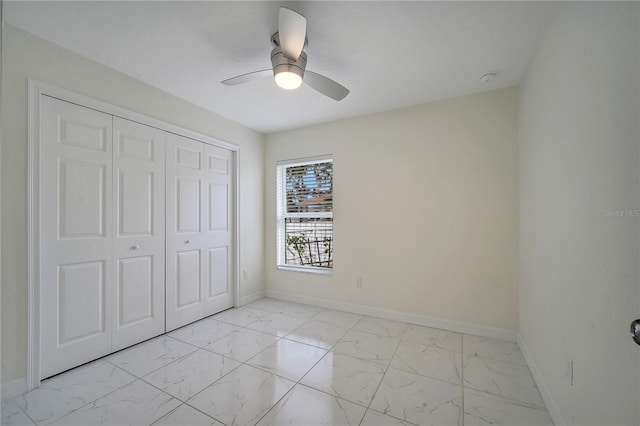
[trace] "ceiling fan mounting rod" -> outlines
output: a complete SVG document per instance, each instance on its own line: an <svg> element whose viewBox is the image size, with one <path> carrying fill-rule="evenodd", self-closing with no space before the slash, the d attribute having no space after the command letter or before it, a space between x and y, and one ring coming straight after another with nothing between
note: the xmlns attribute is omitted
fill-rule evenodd
<svg viewBox="0 0 640 426"><path fill-rule="evenodd" d="M271 43L272 43L274 47L280 47L281 45L280 41L279 32L275 32L271 37ZM303 48L307 47L308 45L308 38L305 37Z"/></svg>

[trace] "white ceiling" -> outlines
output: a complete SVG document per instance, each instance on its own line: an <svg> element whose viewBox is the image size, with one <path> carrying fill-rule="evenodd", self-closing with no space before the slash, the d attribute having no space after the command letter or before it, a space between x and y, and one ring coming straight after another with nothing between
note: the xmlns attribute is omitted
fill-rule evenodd
<svg viewBox="0 0 640 426"><path fill-rule="evenodd" d="M4 1L4 17L6 22L263 133L267 133L429 102L435 100L517 85L520 81L555 5L547 2L361 2L302 1L298 2L144 1L71 1ZM251 71L270 68L270 36L277 30L278 8L282 4L305 15L308 20L308 69L324 74L349 88L351 92L343 101L335 102L304 86L295 91L280 90L271 78L251 82L241 86L229 87L220 84L221 80ZM481 83L478 78L486 72L497 72L498 77L490 84Z"/></svg>

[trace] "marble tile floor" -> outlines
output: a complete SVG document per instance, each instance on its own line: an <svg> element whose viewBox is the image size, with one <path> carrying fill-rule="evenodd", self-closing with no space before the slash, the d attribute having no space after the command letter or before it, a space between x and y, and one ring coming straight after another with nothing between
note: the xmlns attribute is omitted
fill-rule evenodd
<svg viewBox="0 0 640 426"><path fill-rule="evenodd" d="M1 425L229 425L501 425L552 425L551 420L518 345L514 343L265 298L237 309L232 309L43 381L40 387L2 403Z"/></svg>

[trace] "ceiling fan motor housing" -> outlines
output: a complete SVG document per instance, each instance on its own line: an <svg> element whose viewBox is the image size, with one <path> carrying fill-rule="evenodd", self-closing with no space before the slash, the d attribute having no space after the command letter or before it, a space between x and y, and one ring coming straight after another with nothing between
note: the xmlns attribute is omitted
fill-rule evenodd
<svg viewBox="0 0 640 426"><path fill-rule="evenodd" d="M274 76L281 72L291 72L299 75L301 79L304 77L307 61L307 56L305 52L301 52L300 56L295 60L286 57L279 46L276 46L271 52L271 59Z"/></svg>

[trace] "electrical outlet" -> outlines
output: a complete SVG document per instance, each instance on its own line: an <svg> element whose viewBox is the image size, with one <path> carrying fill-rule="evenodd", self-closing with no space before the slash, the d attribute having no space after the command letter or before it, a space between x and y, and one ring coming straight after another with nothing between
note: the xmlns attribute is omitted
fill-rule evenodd
<svg viewBox="0 0 640 426"><path fill-rule="evenodd" d="M247 280L249 275L248 270L243 270L243 279L246 280Z"/></svg>
<svg viewBox="0 0 640 426"><path fill-rule="evenodd" d="M356 280L356 288L362 288L363 282L362 277L358 277Z"/></svg>

